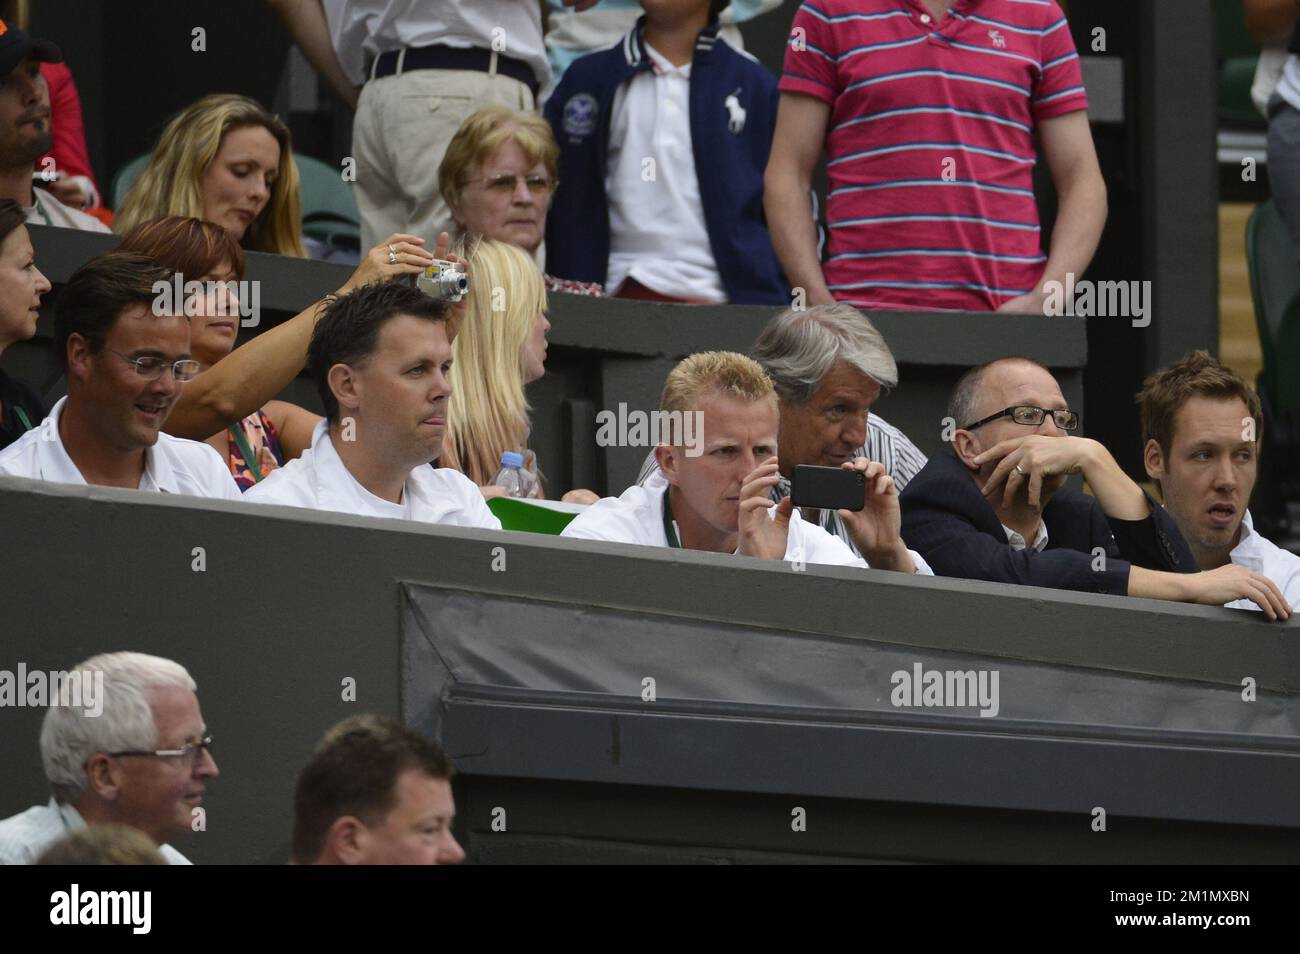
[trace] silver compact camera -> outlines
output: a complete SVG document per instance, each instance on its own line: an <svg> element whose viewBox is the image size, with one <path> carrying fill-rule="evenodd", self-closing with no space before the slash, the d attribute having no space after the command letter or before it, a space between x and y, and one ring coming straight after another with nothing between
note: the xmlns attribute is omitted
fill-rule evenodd
<svg viewBox="0 0 1300 954"><path fill-rule="evenodd" d="M434 300L452 302L459 302L469 289L469 278L462 265L444 260L434 260L416 278L417 287L425 294Z"/></svg>

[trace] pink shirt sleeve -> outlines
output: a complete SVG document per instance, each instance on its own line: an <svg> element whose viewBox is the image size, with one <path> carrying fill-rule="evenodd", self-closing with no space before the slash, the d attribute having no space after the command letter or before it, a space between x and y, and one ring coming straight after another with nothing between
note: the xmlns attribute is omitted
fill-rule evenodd
<svg viewBox="0 0 1300 954"><path fill-rule="evenodd" d="M51 109L52 146L47 156L54 159L55 169L71 176L84 176L90 179L98 192L85 141L82 111L78 92L70 70L64 63L41 63L41 71L46 79L49 90Z"/></svg>
<svg viewBox="0 0 1300 954"><path fill-rule="evenodd" d="M796 12L787 41L782 76L778 87L781 92L805 93L833 105L839 91L837 57L838 48L831 21L835 5L825 0L821 0L816 4L804 3Z"/></svg>
<svg viewBox="0 0 1300 954"><path fill-rule="evenodd" d="M1052 2L1043 27L1046 31L1040 42L1040 70L1033 94L1032 105L1034 118L1036 122L1087 108L1087 97L1084 89L1080 61L1065 17L1057 4Z"/></svg>

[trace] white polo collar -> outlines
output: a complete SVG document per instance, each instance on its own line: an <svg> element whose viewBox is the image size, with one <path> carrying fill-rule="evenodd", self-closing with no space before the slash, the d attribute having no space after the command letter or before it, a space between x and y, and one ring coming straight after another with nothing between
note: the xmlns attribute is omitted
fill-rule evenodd
<svg viewBox="0 0 1300 954"><path fill-rule="evenodd" d="M1234 547L1229 556L1230 562L1240 565L1260 573L1263 566L1263 552L1266 548L1262 546L1264 538L1254 530L1250 511L1246 510L1240 527L1238 544Z"/></svg>
<svg viewBox="0 0 1300 954"><path fill-rule="evenodd" d="M35 440L39 472L41 478L49 481L85 485L87 481L69 456L63 444L59 428L61 414L68 399L66 395L56 403L47 418L51 423L43 423L35 430L39 433ZM171 439L167 435L160 433L156 444L145 449L145 467L138 489L166 493L181 493L167 455L159 451L159 444ZM50 428L54 436L46 438Z"/></svg>
<svg viewBox="0 0 1300 954"><path fill-rule="evenodd" d="M392 501L383 501L363 487L350 472L334 447L329 432L329 420L322 420L316 425L311 448L315 496L322 509L351 513L372 513L376 509L375 501L392 505ZM416 481L408 477L404 486L402 504L409 518L416 511L416 499L420 496L415 490Z"/></svg>

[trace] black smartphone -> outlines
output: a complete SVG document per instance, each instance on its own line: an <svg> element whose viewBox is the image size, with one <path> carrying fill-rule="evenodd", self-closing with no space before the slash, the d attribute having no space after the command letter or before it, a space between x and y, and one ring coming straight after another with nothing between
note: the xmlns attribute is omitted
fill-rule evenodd
<svg viewBox="0 0 1300 954"><path fill-rule="evenodd" d="M794 469L791 497L794 506L820 509L860 511L864 508L865 476L859 471L840 468L809 465L797 465Z"/></svg>

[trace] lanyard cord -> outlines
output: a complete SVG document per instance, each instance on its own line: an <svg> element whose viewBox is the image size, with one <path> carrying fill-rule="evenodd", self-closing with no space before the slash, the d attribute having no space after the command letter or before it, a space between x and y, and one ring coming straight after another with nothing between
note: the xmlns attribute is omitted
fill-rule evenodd
<svg viewBox="0 0 1300 954"><path fill-rule="evenodd" d="M261 481L264 477L256 456L253 452L239 424L233 424L228 429L234 439L243 458L256 483Z"/></svg>
<svg viewBox="0 0 1300 954"><path fill-rule="evenodd" d="M670 501L671 487L665 489L663 500L663 521L665 534L670 548L681 548L681 546L673 520Z"/></svg>

